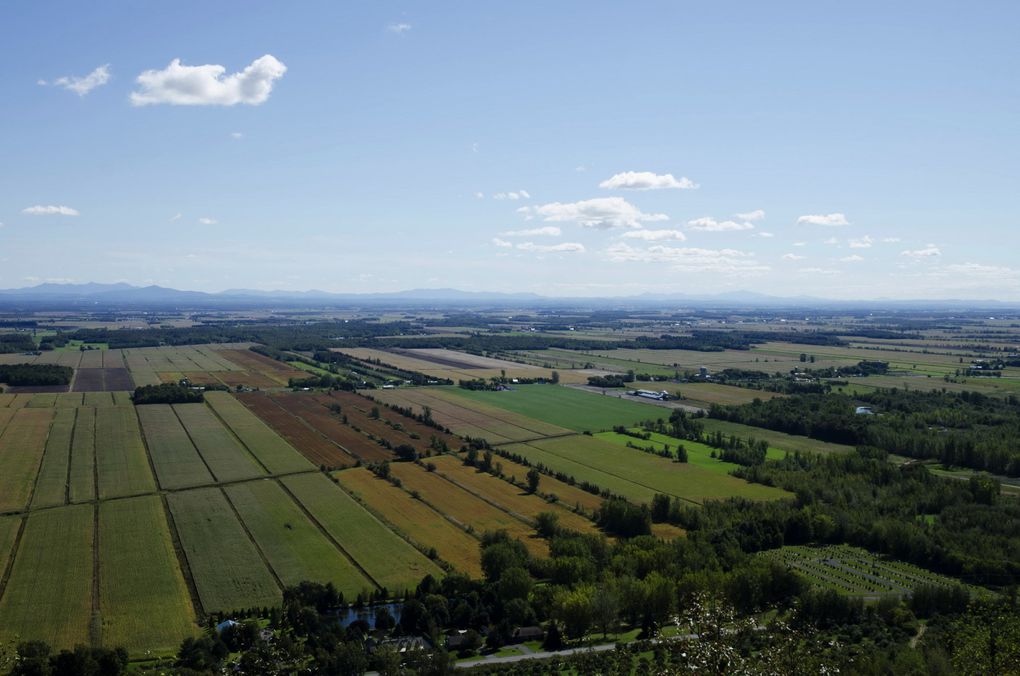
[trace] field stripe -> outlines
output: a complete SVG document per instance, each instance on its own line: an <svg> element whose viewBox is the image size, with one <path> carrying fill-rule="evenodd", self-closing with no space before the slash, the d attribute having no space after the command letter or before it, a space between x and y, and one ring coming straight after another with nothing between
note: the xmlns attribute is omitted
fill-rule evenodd
<svg viewBox="0 0 1020 676"><path fill-rule="evenodd" d="M14 561L10 577L0 600L0 641L10 641L19 636L26 636L45 641L55 648L67 648L88 642L92 606L94 511L93 505L74 505L31 513L28 518Z"/></svg>
<svg viewBox="0 0 1020 676"><path fill-rule="evenodd" d="M49 433L43 459L32 500L32 508L60 506L66 503L71 444L76 414L75 409L57 409Z"/></svg>
<svg viewBox="0 0 1020 676"><path fill-rule="evenodd" d="M153 492L156 487L134 409L134 406L96 409L96 435L101 441L97 446L97 462L100 498L129 496Z"/></svg>
<svg viewBox="0 0 1020 676"><path fill-rule="evenodd" d="M69 502L74 503L86 502L94 500L96 496L96 483L95 479L96 467L96 409L83 407L78 409L71 450L68 484L68 494Z"/></svg>
<svg viewBox="0 0 1020 676"><path fill-rule="evenodd" d="M234 481L266 475L245 448L238 443L230 432L204 404L177 404L173 409L194 445L217 481Z"/></svg>
<svg viewBox="0 0 1020 676"><path fill-rule="evenodd" d="M149 649L159 651L175 652L183 638L196 635L195 616L183 576L179 568L162 507L162 502L157 495L101 503L99 510L99 555L101 575L99 588L103 644L108 647L124 646L133 654Z"/></svg>
<svg viewBox="0 0 1020 676"><path fill-rule="evenodd" d="M271 473L275 474L315 469L313 465L280 436L231 395L220 392L206 392L205 401L219 418L237 437L260 463Z"/></svg>
<svg viewBox="0 0 1020 676"><path fill-rule="evenodd" d="M0 512L20 511L28 505L32 494L44 451L51 421L54 415L54 409L23 408L16 411L0 438Z"/></svg>
<svg viewBox="0 0 1020 676"><path fill-rule="evenodd" d="M356 563L377 583L392 592L413 589L427 573L439 578L443 577L443 571L420 552L394 533L332 482L324 475L317 473L287 477L281 481L284 485Z"/></svg>
<svg viewBox="0 0 1020 676"><path fill-rule="evenodd" d="M173 489L212 483L214 478L169 404L158 404L141 406L136 408L150 455L161 489Z"/></svg>
<svg viewBox="0 0 1020 676"><path fill-rule="evenodd" d="M281 590L271 571L237 517L222 491L217 488L203 488L168 494L166 499L203 608L206 613L276 605L281 601Z"/></svg>

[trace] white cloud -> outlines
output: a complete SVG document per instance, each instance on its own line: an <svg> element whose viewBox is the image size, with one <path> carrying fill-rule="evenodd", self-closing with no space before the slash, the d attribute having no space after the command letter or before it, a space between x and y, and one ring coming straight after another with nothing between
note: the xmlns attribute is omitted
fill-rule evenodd
<svg viewBox="0 0 1020 676"><path fill-rule="evenodd" d="M830 269L814 267L810 267L808 268L801 268L799 272L807 274L832 275L836 275L841 274L841 271L836 269Z"/></svg>
<svg viewBox="0 0 1020 676"><path fill-rule="evenodd" d="M768 232L760 232L755 235L760 238L773 238L775 237L774 233Z"/></svg>
<svg viewBox="0 0 1020 676"><path fill-rule="evenodd" d="M964 275L979 278L987 278L991 280L997 281L1009 278L1015 278L1020 277L1020 270L1013 269L1008 267L973 263L964 263L962 264L953 264L946 266L946 270L955 275Z"/></svg>
<svg viewBox="0 0 1020 676"><path fill-rule="evenodd" d="M807 242L799 241L801 242L794 242L793 241L792 246L797 247L803 247L807 245Z"/></svg>
<svg viewBox="0 0 1020 676"><path fill-rule="evenodd" d="M499 238L493 238L492 243L496 246L502 248L512 248L513 246L512 242L507 241Z"/></svg>
<svg viewBox="0 0 1020 676"><path fill-rule="evenodd" d="M231 137L236 140L243 138L244 134L241 132L231 132Z"/></svg>
<svg viewBox="0 0 1020 676"><path fill-rule="evenodd" d="M645 241L657 241L666 240L685 241L686 237L682 231L668 229L648 230L642 229L640 230L633 230L624 232L622 237L632 239L637 239Z"/></svg>
<svg viewBox="0 0 1020 676"><path fill-rule="evenodd" d="M676 178L671 174L658 175L652 172L637 172L629 171L616 174L610 178L601 182L598 187L605 189L646 190L671 189L698 189L698 185L686 177Z"/></svg>
<svg viewBox="0 0 1020 676"><path fill-rule="evenodd" d="M182 213L179 212L169 219L169 222L174 222L180 220L182 217Z"/></svg>
<svg viewBox="0 0 1020 676"><path fill-rule="evenodd" d="M927 246L921 249L913 250L903 250L900 255L917 260L941 256L941 250L933 244L928 244Z"/></svg>
<svg viewBox="0 0 1020 676"><path fill-rule="evenodd" d="M241 72L224 76L226 69L223 65L210 64L197 66L184 66L179 59L174 59L164 70L146 70L136 78L140 89L131 94L131 104L138 106L160 104L183 105L211 105L232 106L237 104L258 105L264 103L269 97L275 82L288 71L284 64L271 55L267 54L255 60Z"/></svg>
<svg viewBox="0 0 1020 676"><path fill-rule="evenodd" d="M581 253L585 252L585 247L579 243L563 243L552 245L542 245L531 242L522 242L515 247L519 250L540 253Z"/></svg>
<svg viewBox="0 0 1020 676"><path fill-rule="evenodd" d="M560 228L556 226L546 226L543 227L502 232L502 236L515 237L543 236L556 237L560 236L562 232Z"/></svg>
<svg viewBox="0 0 1020 676"><path fill-rule="evenodd" d="M797 224L802 224L826 226L844 226L850 224L843 213L832 213L824 215L802 215L797 220Z"/></svg>
<svg viewBox="0 0 1020 676"><path fill-rule="evenodd" d="M754 224L747 222L736 222L731 220L719 221L711 217L702 217L696 219L690 220L687 224L690 229L694 230L712 232L735 231L740 231L754 229Z"/></svg>
<svg viewBox="0 0 1020 676"><path fill-rule="evenodd" d="M838 259L842 262L858 262L866 260L862 256L854 254L855 255L851 255Z"/></svg>
<svg viewBox="0 0 1020 676"><path fill-rule="evenodd" d="M80 214L77 210L66 206L46 205L36 205L23 209L21 213L28 215L50 215L73 216L79 216Z"/></svg>
<svg viewBox="0 0 1020 676"><path fill-rule="evenodd" d="M639 228L643 222L656 222L668 220L668 216L664 214L647 214L620 197L609 197L585 200L572 203L561 203L557 202L531 207L523 207L517 210L528 218L539 217L546 221L557 222L575 222L584 227L603 229L619 227Z"/></svg>
<svg viewBox="0 0 1020 676"><path fill-rule="evenodd" d="M734 217L744 221L757 221L765 218L765 213L763 209L759 209L748 212L734 214Z"/></svg>
<svg viewBox="0 0 1020 676"><path fill-rule="evenodd" d="M403 23L399 23L389 24L386 28L387 31L395 34L402 35L408 32L412 29L412 25L408 23Z"/></svg>
<svg viewBox="0 0 1020 676"><path fill-rule="evenodd" d="M862 238L858 239L849 239L848 244L851 249L871 248L874 240L870 236L866 235Z"/></svg>
<svg viewBox="0 0 1020 676"><path fill-rule="evenodd" d="M484 199L485 196L483 192L478 191L474 193L474 196L478 199Z"/></svg>
<svg viewBox="0 0 1020 676"><path fill-rule="evenodd" d="M210 217L200 217L198 220L199 223L203 225L214 225L218 223L218 220Z"/></svg>
<svg viewBox="0 0 1020 676"><path fill-rule="evenodd" d="M501 192L493 194L493 199L500 200L507 200L516 201L522 199L526 199L530 198L530 194L524 190L517 191Z"/></svg>
<svg viewBox="0 0 1020 676"><path fill-rule="evenodd" d="M753 253L730 249L717 250L689 247L673 247L662 245L653 245L643 250L621 242L610 246L605 252L609 260L615 262L665 263L680 271L695 272L739 273L758 273L768 271L770 268L757 262Z"/></svg>
<svg viewBox="0 0 1020 676"><path fill-rule="evenodd" d="M110 78L110 72L109 63L98 67L87 75L83 76L65 76L55 79L52 84L73 92L80 96L84 96L94 89L109 82ZM38 84L45 85L46 80L40 80Z"/></svg>
<svg viewBox="0 0 1020 676"><path fill-rule="evenodd" d="M787 253L782 256L782 260L792 261L796 261L805 259L806 257L802 255L791 253Z"/></svg>
<svg viewBox="0 0 1020 676"><path fill-rule="evenodd" d="M839 239L835 237L830 237L823 242L823 244L835 246L839 244Z"/></svg>
<svg viewBox="0 0 1020 676"><path fill-rule="evenodd" d="M884 243L897 243L901 242L901 238L897 237L887 237L880 240Z"/></svg>

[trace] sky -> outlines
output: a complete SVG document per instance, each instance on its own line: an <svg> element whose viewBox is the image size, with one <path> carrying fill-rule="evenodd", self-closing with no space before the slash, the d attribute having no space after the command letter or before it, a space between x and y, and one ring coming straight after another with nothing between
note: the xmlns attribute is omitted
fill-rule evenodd
<svg viewBox="0 0 1020 676"><path fill-rule="evenodd" d="M8 56L0 64L0 289L52 282L121 282L210 291L238 288L366 292L437 288L582 296L746 291L840 299L953 298L1020 300L1020 51L1016 40L1020 2L790 2L265 2L39 2L0 3L0 39Z"/></svg>

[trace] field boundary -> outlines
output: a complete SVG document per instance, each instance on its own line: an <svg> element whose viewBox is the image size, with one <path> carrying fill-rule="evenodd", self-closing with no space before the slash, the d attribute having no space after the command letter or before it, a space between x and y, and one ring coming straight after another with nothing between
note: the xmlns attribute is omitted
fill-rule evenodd
<svg viewBox="0 0 1020 676"><path fill-rule="evenodd" d="M231 499L227 491L217 487L230 507L235 518L241 526L247 536L258 553L263 563L270 573L281 592L286 586L275 569L271 564L266 555L253 535Z"/></svg>
<svg viewBox="0 0 1020 676"><path fill-rule="evenodd" d="M204 618L209 614L202 603L187 556L180 538L174 518L165 494L160 494L159 497L176 557L189 594L192 607L196 614L196 618Z"/></svg>

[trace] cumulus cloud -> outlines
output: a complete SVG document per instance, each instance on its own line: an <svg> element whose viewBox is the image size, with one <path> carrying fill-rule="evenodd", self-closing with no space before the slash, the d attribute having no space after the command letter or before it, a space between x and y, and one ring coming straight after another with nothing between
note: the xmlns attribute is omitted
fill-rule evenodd
<svg viewBox="0 0 1020 676"><path fill-rule="evenodd" d="M498 200L507 200L516 201L522 199L526 199L530 198L530 194L524 190L517 191L501 192L493 194L493 199Z"/></svg>
<svg viewBox="0 0 1020 676"><path fill-rule="evenodd" d="M665 174L659 175L652 172L638 172L629 171L616 174L600 183L599 188L607 189L642 190L640 191L665 189L698 189L698 185L686 177L676 178L671 174Z"/></svg>
<svg viewBox="0 0 1020 676"><path fill-rule="evenodd" d="M512 248L513 246L512 242L507 241L499 238L493 238L492 243L496 246L502 248Z"/></svg>
<svg viewBox="0 0 1020 676"><path fill-rule="evenodd" d="M849 222L843 213L833 213L822 215L802 215L797 220L797 224L817 225L822 226L842 226L849 225Z"/></svg>
<svg viewBox="0 0 1020 676"><path fill-rule="evenodd" d="M765 218L765 212L761 209L757 209L749 212L739 213L734 214L734 217L744 221L757 221Z"/></svg>
<svg viewBox="0 0 1020 676"><path fill-rule="evenodd" d="M51 83L55 86L59 86L80 96L84 96L94 89L109 82L111 77L109 63L98 67L88 74L84 76L64 76L56 79ZM37 82L41 85L48 84L44 79Z"/></svg>
<svg viewBox="0 0 1020 676"><path fill-rule="evenodd" d="M531 207L523 207L517 210L527 218L541 218L546 221L557 222L575 222L584 227L602 229L607 229L619 227L638 228L645 222L656 222L668 220L668 216L664 214L649 214L642 212L639 208L619 197L610 197L585 200L572 203L563 203L557 202Z"/></svg>
<svg viewBox="0 0 1020 676"><path fill-rule="evenodd" d="M244 136L242 132L236 132L236 131L231 133L231 137L236 140L240 140Z"/></svg>
<svg viewBox="0 0 1020 676"><path fill-rule="evenodd" d="M288 71L284 64L271 55L267 54L255 60L241 72L225 75L226 69L223 65L210 64L195 66L183 65L180 59L174 59L165 69L144 71L137 78L139 90L131 93L131 104L138 106L161 104L182 105L209 105L232 106L237 104L258 105L264 103L269 97L275 82Z"/></svg>
<svg viewBox="0 0 1020 676"><path fill-rule="evenodd" d="M175 222L181 219L183 214L179 212L169 219L169 222Z"/></svg>
<svg viewBox="0 0 1020 676"><path fill-rule="evenodd" d="M620 242L609 247L606 251L606 255L610 261L619 262L666 263L671 265L673 269L690 272L745 273L758 273L768 271L769 267L761 264L754 258L754 254L732 249L721 249L717 250L691 247L674 247L662 245L653 245L643 249Z"/></svg>
<svg viewBox="0 0 1020 676"><path fill-rule="evenodd" d="M531 242L524 242L517 245L515 249L538 253L581 253L585 252L585 247L579 243L563 243L552 245L542 245Z"/></svg>
<svg viewBox="0 0 1020 676"><path fill-rule="evenodd" d="M543 227L508 231L506 231L500 234L509 237L519 237L540 236L559 237L562 233L561 229L556 226L547 226Z"/></svg>
<svg viewBox="0 0 1020 676"><path fill-rule="evenodd" d="M901 242L901 238L897 237L887 237L880 240L884 243L897 243Z"/></svg>
<svg viewBox="0 0 1020 676"><path fill-rule="evenodd" d="M691 220L687 224L690 229L694 230L710 232L739 231L754 229L755 226L749 222L738 222L730 220L718 221L711 217L703 217Z"/></svg>
<svg viewBox="0 0 1020 676"><path fill-rule="evenodd" d="M45 215L79 216L80 212L73 208L61 205L36 205L23 209L21 213L34 216Z"/></svg>
<svg viewBox="0 0 1020 676"><path fill-rule="evenodd" d="M842 262L859 262L865 260L862 256L854 254L855 255L851 255L838 259Z"/></svg>
<svg viewBox="0 0 1020 676"><path fill-rule="evenodd" d="M806 257L802 255L791 253L787 253L782 256L782 260L792 261L796 261L805 259Z"/></svg>
<svg viewBox="0 0 1020 676"><path fill-rule="evenodd" d="M217 219L209 217L200 217L198 220L199 223L203 225L214 225L218 223Z"/></svg>
<svg viewBox="0 0 1020 676"><path fill-rule="evenodd" d="M666 240L685 241L686 237L682 231L669 229L648 230L643 229L627 231L623 233L622 237L632 239L637 239L645 241L657 241Z"/></svg>
<svg viewBox="0 0 1020 676"><path fill-rule="evenodd" d="M387 31L395 34L402 35L408 32L412 29L412 24L402 22L400 23L389 24L386 28Z"/></svg>
<svg viewBox="0 0 1020 676"><path fill-rule="evenodd" d="M775 237L774 233L768 232L759 232L756 236L760 238L773 238Z"/></svg>
<svg viewBox="0 0 1020 676"><path fill-rule="evenodd" d="M939 248L933 244L928 244L926 247L914 250L903 250L900 255L906 257L917 260L942 256Z"/></svg>
<svg viewBox="0 0 1020 676"><path fill-rule="evenodd" d="M857 239L849 239L848 244L851 249L871 248L874 240L870 236L866 235L864 237Z"/></svg>

